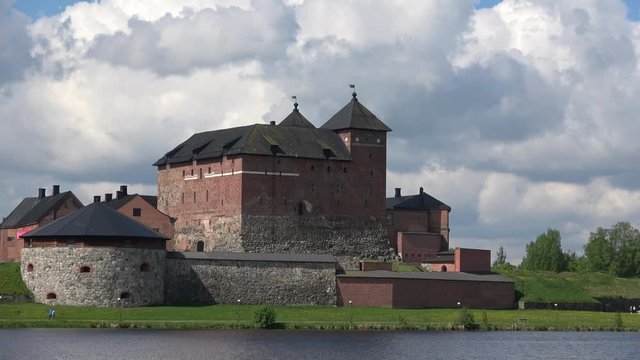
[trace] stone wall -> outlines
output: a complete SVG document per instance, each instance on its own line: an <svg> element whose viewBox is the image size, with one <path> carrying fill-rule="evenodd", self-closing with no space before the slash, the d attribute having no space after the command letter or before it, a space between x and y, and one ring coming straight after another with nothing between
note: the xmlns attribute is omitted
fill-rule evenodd
<svg viewBox="0 0 640 360"><path fill-rule="evenodd" d="M300 253L331 254L337 257L344 268L348 270L358 270L358 260L365 258L375 259L388 253L388 245L386 229L382 222L372 218L364 218L305 216L243 216L241 237L244 250L250 252L279 253Z"/></svg>
<svg viewBox="0 0 640 360"><path fill-rule="evenodd" d="M163 303L165 263L165 250L100 247L49 247L47 248L26 248L22 250L21 270L23 279L33 294L35 301L55 305L96 306L139 306ZM55 294L55 299L50 298Z"/></svg>
<svg viewBox="0 0 640 360"><path fill-rule="evenodd" d="M293 255L228 253L224 254L208 253L168 253L166 273L165 296L165 304L237 304L239 299L241 304L315 305L336 305L335 261L331 257L314 255L305 256Z"/></svg>

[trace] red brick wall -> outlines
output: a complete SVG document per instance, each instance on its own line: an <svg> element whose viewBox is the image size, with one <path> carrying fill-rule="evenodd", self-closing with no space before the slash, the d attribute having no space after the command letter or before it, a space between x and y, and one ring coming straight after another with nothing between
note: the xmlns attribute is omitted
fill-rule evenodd
<svg viewBox="0 0 640 360"><path fill-rule="evenodd" d="M455 261L456 267L455 271L464 272L491 272L491 254L490 250L474 249L460 248L456 248L455 253Z"/></svg>
<svg viewBox="0 0 640 360"><path fill-rule="evenodd" d="M442 239L440 234L426 233L414 233L398 232L398 253L402 258L404 262L420 262L425 259L426 256L430 255L434 255L442 249Z"/></svg>
<svg viewBox="0 0 640 360"><path fill-rule="evenodd" d="M463 306L473 308L498 309L513 308L515 291L514 283L506 282L490 282L419 279L398 279L343 277L338 276L337 280L338 292L338 306L348 306L348 300L352 301L352 306L372 306L406 308L457 308L457 301Z"/></svg>
<svg viewBox="0 0 640 360"><path fill-rule="evenodd" d="M337 306L367 306L392 307L393 301L393 281L388 279L366 278L344 277L337 278ZM353 302L350 305L349 301Z"/></svg>
<svg viewBox="0 0 640 360"><path fill-rule="evenodd" d="M119 212L172 239L174 234L173 224L170 217L156 209L141 197L140 196L136 196L118 209ZM133 216L133 209L135 208L141 209L141 213L139 217ZM171 251L173 250L173 241L167 241L167 249Z"/></svg>
<svg viewBox="0 0 640 360"><path fill-rule="evenodd" d="M449 245L449 212L445 210L425 210L419 211L397 210L391 210L387 212L389 226L389 240L392 247L399 250L398 237L398 231L413 232L428 232L440 234L444 237L445 241L441 250L447 250Z"/></svg>
<svg viewBox="0 0 640 360"><path fill-rule="evenodd" d="M361 261L360 264L360 270L363 271L385 270L391 271L393 266L392 267L392 263L379 262L365 261Z"/></svg>

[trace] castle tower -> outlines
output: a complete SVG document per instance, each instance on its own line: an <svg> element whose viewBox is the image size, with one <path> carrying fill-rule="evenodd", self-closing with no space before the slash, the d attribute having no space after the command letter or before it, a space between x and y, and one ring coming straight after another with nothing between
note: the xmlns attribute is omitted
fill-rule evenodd
<svg viewBox="0 0 640 360"><path fill-rule="evenodd" d="M28 287L32 292L36 301L51 304L82 306L137 306L161 304L164 298L164 279L166 259L165 245L167 238L100 202L96 202L75 212L28 233L23 236L27 245L22 251L21 264L22 277Z"/></svg>
<svg viewBox="0 0 640 360"><path fill-rule="evenodd" d="M357 99L357 95L354 91L350 102L328 120L321 128L334 130L341 138L351 153L353 174L349 176L356 192L354 206L358 207L363 215L372 216L379 220L383 220L385 216L386 172L386 133L392 130L379 119Z"/></svg>

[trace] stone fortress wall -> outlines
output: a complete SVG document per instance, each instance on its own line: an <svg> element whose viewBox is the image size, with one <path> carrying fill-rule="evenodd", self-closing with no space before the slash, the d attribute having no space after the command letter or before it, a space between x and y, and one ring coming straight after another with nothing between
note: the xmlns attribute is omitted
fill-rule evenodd
<svg viewBox="0 0 640 360"><path fill-rule="evenodd" d="M166 250L107 247L40 247L38 248L24 248L22 252L21 265L22 277L34 296L35 301L55 305L59 304L81 306L137 306L162 304L164 300Z"/></svg>
<svg viewBox="0 0 640 360"><path fill-rule="evenodd" d="M237 304L312 305L321 305L336 306L336 280L335 276L336 262L332 256L324 255L261 254L241 253L205 253L189 252L185 253L171 252L167 254L167 263L165 289L165 303L169 305L190 304Z"/></svg>

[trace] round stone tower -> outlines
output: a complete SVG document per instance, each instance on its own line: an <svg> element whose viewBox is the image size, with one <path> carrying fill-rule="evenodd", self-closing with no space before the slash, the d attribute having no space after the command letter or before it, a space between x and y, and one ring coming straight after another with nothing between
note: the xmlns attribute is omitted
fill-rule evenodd
<svg viewBox="0 0 640 360"><path fill-rule="evenodd" d="M22 277L33 294L36 301L54 305L95 306L136 306L160 304L164 301L164 277L166 262L166 237L154 231L101 203L95 203L24 235L25 247L22 251L21 264Z"/></svg>

